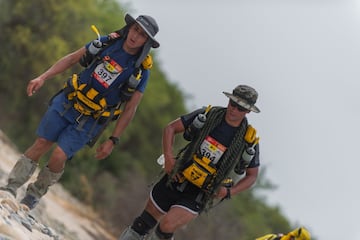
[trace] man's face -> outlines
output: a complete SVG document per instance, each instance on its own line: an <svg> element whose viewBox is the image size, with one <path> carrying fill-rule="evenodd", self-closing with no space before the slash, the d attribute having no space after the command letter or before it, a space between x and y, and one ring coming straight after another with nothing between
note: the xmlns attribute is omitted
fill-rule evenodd
<svg viewBox="0 0 360 240"><path fill-rule="evenodd" d="M226 113L226 119L229 124L232 123L236 125L241 123L242 120L246 114L250 112L249 110L243 108L236 103L231 100L229 100Z"/></svg>
<svg viewBox="0 0 360 240"><path fill-rule="evenodd" d="M137 22L130 27L126 42L128 46L128 47L133 49L142 47L148 39L149 37L145 31L143 29Z"/></svg>

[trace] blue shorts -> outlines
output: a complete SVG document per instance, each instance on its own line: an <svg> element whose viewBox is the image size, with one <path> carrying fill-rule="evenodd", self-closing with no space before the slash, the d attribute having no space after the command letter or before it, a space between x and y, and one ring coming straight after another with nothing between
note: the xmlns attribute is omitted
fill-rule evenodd
<svg viewBox="0 0 360 240"><path fill-rule="evenodd" d="M200 203L196 200L201 192L201 190L197 187L188 182L186 186L183 191L179 191L178 188L181 185L178 183L172 183L169 185L167 185L168 177L166 174L160 181L155 184L150 194L150 198L159 211L164 213L168 212L171 207L176 206L185 209L194 214L199 214L204 208L204 204Z"/></svg>
<svg viewBox="0 0 360 240"><path fill-rule="evenodd" d="M75 153L85 146L98 132L101 128L101 125L97 124L93 118L89 117L89 120L85 122L84 126L80 130L78 127L79 123L75 120L81 115L73 108L68 109L62 117L61 113L65 111L63 106L63 102L64 98L61 96L57 96L49 107L47 111L44 115L40 123L36 132L38 136L57 143L60 148L64 151L68 159L71 159Z"/></svg>

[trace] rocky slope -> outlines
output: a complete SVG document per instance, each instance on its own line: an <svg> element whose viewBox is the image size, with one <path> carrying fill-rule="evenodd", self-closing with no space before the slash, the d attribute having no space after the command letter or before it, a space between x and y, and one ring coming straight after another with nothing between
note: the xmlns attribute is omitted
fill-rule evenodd
<svg viewBox="0 0 360 240"><path fill-rule="evenodd" d="M20 207L17 201L10 198L3 192L0 193L0 240L45 240L49 239L62 240L115 240L116 238L106 229L105 225L94 211L89 206L85 206L78 201L73 197L59 184L55 184L50 189L46 196L42 199L37 207L33 210L27 211ZM17 160L20 154L0 129L0 185L5 184L7 175ZM18 200L24 195L25 189L25 185L18 191ZM34 177L29 181L35 181ZM35 172L34 176L38 176Z"/></svg>

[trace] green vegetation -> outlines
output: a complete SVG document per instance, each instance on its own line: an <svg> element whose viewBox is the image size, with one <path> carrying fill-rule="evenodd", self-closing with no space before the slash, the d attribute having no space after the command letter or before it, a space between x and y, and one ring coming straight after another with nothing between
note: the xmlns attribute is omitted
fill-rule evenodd
<svg viewBox="0 0 360 240"><path fill-rule="evenodd" d="M102 34L107 34L123 26L124 11L115 0L65 0L61 1L47 0L24 1L18 0L2 0L0 4L0 41L2 45L0 60L1 71L0 80L0 99L2 113L0 117L1 128L13 141L18 146L20 151L24 151L35 138L35 130L46 108L47 101L58 91L71 73L81 71L80 65L68 72L48 81L36 95L30 98L25 94L28 81L42 73L58 59L66 54L79 48L96 37L90 29L91 24L95 24ZM133 121L120 140L120 144L108 159L101 161L94 160L96 145L91 150L87 147L80 151L67 165L65 173L61 181L73 194L86 203L91 205L100 212L114 232L118 234L142 209L149 191L149 183L153 181L160 171L160 167L156 163L156 159L161 153L161 136L163 127L170 121L186 111L184 103L184 95L177 86L167 80L166 76L156 63L156 51L152 53L155 60L149 85ZM181 239L226 239L249 240L269 232L287 232L291 227L278 208L267 206L264 200L255 194L260 188L271 189L270 184L262 178L261 183L253 189L217 206L213 211L200 217L185 230L178 233ZM110 135L111 125L98 141L100 142ZM45 164L46 157L41 161ZM182 144L181 138L177 143Z"/></svg>

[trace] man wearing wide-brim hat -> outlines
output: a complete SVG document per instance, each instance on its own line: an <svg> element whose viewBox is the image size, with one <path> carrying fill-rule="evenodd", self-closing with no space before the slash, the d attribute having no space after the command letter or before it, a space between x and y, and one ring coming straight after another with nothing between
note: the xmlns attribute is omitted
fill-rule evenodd
<svg viewBox="0 0 360 240"><path fill-rule="evenodd" d="M153 187L144 210L122 234L119 240L137 240L144 239L145 235L150 234L148 240L172 239L175 232L186 225L204 211L210 210L215 204L242 192L251 187L257 179L260 164L259 155L259 139L255 128L249 124L246 115L252 112L261 112L255 104L259 95L255 89L246 85L239 85L231 93L223 92L229 99L228 107L208 107L195 110L172 121L166 126L163 132L163 154L158 162L163 163L164 175ZM182 134L188 144L177 153L173 153L175 135ZM154 232L149 232L155 227Z"/></svg>
<svg viewBox="0 0 360 240"><path fill-rule="evenodd" d="M260 112L259 108L255 106L256 101L258 97L258 92L257 94L256 90L249 86L243 85L239 85L234 89L232 93L224 92L223 93L232 101L238 105L250 111L252 111L258 113Z"/></svg>
<svg viewBox="0 0 360 240"><path fill-rule="evenodd" d="M158 26L156 22L151 16L145 15L141 15L135 19L129 14L126 14L125 18L125 22L129 25L131 25L134 23L138 23L151 39L153 48L157 48L161 45L159 43L155 38L156 33L160 30L159 29Z"/></svg>
<svg viewBox="0 0 360 240"><path fill-rule="evenodd" d="M138 62L141 62L148 54L151 48L157 48L161 45L160 44L155 38L155 36L159 30L159 28L154 18L150 16L146 15L140 15L135 19L134 17L127 13L125 16L125 20L126 24L123 28L113 33L109 34L109 37L112 39L116 38L121 37L127 38L127 33L128 35L129 28L135 24L140 27L148 37L148 39L144 45L143 45L142 49Z"/></svg>
<svg viewBox="0 0 360 240"><path fill-rule="evenodd" d="M21 203L31 209L35 208L42 196L46 194L48 188L59 180L64 172L66 161L71 158L82 148L86 145L92 146L110 121L117 121L111 135L96 149L96 158L104 159L111 153L114 146L119 143L119 139L134 116L147 85L152 64L149 54L150 48L158 48L160 44L155 38L159 28L156 22L151 16L141 15L135 19L127 13L125 17L126 26L122 28L116 36L101 36L62 58L42 74L28 83L27 90L28 97L36 94L47 80L80 63L84 68L80 73L74 74L70 79L64 80L66 83L64 88L52 98L47 111L43 117L37 130L37 137L35 141L20 158L10 173L7 184L1 188L16 197L17 189L26 183L34 173L38 165L39 160L49 149L53 149L46 166L41 169L36 181L28 185L26 194Z"/></svg>

